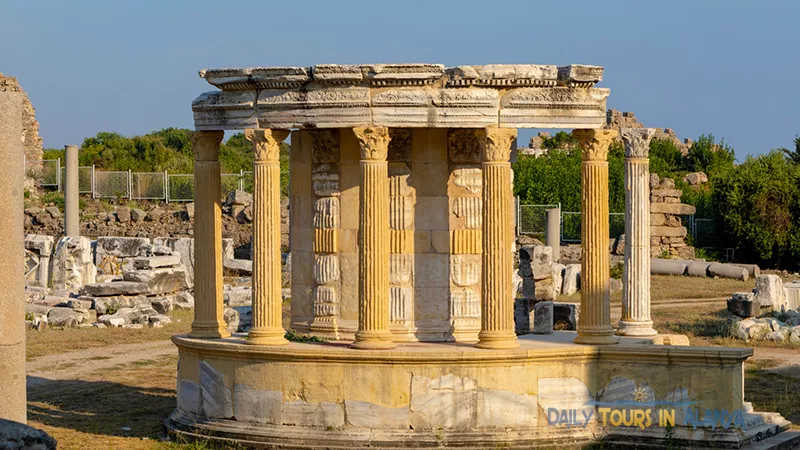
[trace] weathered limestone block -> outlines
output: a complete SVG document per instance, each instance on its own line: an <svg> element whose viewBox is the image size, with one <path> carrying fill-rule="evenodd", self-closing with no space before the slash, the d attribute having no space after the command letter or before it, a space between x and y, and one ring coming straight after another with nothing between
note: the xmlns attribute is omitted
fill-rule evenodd
<svg viewBox="0 0 800 450"><path fill-rule="evenodd" d="M247 276L252 274L253 266L253 260L235 259L229 259L225 258L227 259L223 259L223 268L230 273L242 276Z"/></svg>
<svg viewBox="0 0 800 450"><path fill-rule="evenodd" d="M180 254L180 263L186 268L187 280L188 286L193 286L194 277L195 249L194 238L190 237L159 237L153 239L153 247L162 246L169 248L175 253ZM234 259L234 239L222 238L222 250L223 260L228 259Z"/></svg>
<svg viewBox="0 0 800 450"><path fill-rule="evenodd" d="M753 300L763 307L770 307L777 312L783 312L792 309L786 300L786 295L782 281L778 275L769 274L767 275L760 275L756 277L754 291L755 295Z"/></svg>
<svg viewBox="0 0 800 450"><path fill-rule="evenodd" d="M753 293L745 292L741 292L739 293L734 293L731 298L727 300L727 310L733 314L740 317L754 317L759 314L760 304L754 297Z"/></svg>
<svg viewBox="0 0 800 450"><path fill-rule="evenodd" d="M558 263L553 263L553 283L556 295L560 295L563 285L563 278L566 267L565 265Z"/></svg>
<svg viewBox="0 0 800 450"><path fill-rule="evenodd" d="M314 206L314 211L313 226L318 229L329 228L340 228L340 203L338 197L324 197L316 200Z"/></svg>
<svg viewBox="0 0 800 450"><path fill-rule="evenodd" d="M533 309L534 320L533 333L536 334L553 334L554 318L553 301L541 301L534 304Z"/></svg>
<svg viewBox="0 0 800 450"><path fill-rule="evenodd" d="M176 266L181 265L181 259L180 255L162 255L160 256L155 256L135 258L133 261L133 265L135 269L152 269Z"/></svg>
<svg viewBox="0 0 800 450"><path fill-rule="evenodd" d="M95 259L94 262L98 268L98 272L102 274L120 274L127 270L133 269L133 258L147 256L151 243L149 239L136 237L119 237L101 236L96 239Z"/></svg>
<svg viewBox="0 0 800 450"><path fill-rule="evenodd" d="M552 410L559 412L566 410L577 412L578 417L591 417L594 421L595 411L595 407L589 403L596 399L591 394L587 386L577 378L571 377L566 378L539 378L537 391L538 403L545 414L552 414Z"/></svg>
<svg viewBox="0 0 800 450"><path fill-rule="evenodd" d="M147 293L151 295L167 294L190 288L186 283L186 272L185 268L180 266L175 268L161 268L149 270L134 270L128 271L123 274L123 279L128 282L143 283L147 285L148 289Z"/></svg>
<svg viewBox="0 0 800 450"><path fill-rule="evenodd" d="M315 282L320 285L327 284L339 280L340 276L339 259L338 255L332 254L326 254L324 255L315 255L314 260L315 260L313 273Z"/></svg>
<svg viewBox="0 0 800 450"><path fill-rule="evenodd" d="M416 375L412 376L411 385L411 397L410 401L411 425L414 429L426 429L433 430L443 428L454 429L473 429L476 424L477 395L478 391L476 381L469 378L449 374L433 379Z"/></svg>
<svg viewBox="0 0 800 450"><path fill-rule="evenodd" d="M800 308L800 281L793 281L784 285L785 294L786 302L788 307L796 310Z"/></svg>
<svg viewBox="0 0 800 450"><path fill-rule="evenodd" d="M151 304L149 299L143 295L113 295L115 296L97 297L83 296L78 298L81 299L92 300L92 308L96 310L98 315L102 315L109 314L109 311L115 311L124 308L135 308L144 306L148 306Z"/></svg>
<svg viewBox="0 0 800 450"><path fill-rule="evenodd" d="M252 304L252 287L248 286L235 286L225 285L223 292L223 300L225 304L232 307L241 306L248 306Z"/></svg>
<svg viewBox="0 0 800 450"><path fill-rule="evenodd" d="M48 326L51 326L69 328L73 328L87 321L89 317L88 310L76 310L66 307L53 307L47 315Z"/></svg>
<svg viewBox="0 0 800 450"><path fill-rule="evenodd" d="M344 426L344 409L342 405L330 402L308 403L302 400L297 400L284 403L282 409L282 416L283 424L288 425L322 427L324 428L331 427L335 428Z"/></svg>
<svg viewBox="0 0 800 450"><path fill-rule="evenodd" d="M581 264L568 264L564 271L561 293L563 295L571 295L576 293L580 288L580 282Z"/></svg>
<svg viewBox="0 0 800 450"><path fill-rule="evenodd" d="M235 418L237 421L279 425L283 423L282 414L283 393L279 391L253 389L243 384L236 384L234 387L233 398Z"/></svg>
<svg viewBox="0 0 800 450"><path fill-rule="evenodd" d="M48 287L50 280L50 259L53 251L54 243L54 238L51 236L29 234L24 238L25 256L26 285Z"/></svg>
<svg viewBox="0 0 800 450"><path fill-rule="evenodd" d="M97 270L92 261L92 247L90 238L79 236L60 238L54 251L53 262L53 272L52 276L54 289L76 290L87 284L95 283Z"/></svg>
<svg viewBox="0 0 800 450"><path fill-rule="evenodd" d="M199 377L201 408L204 415L210 418L228 418L233 416L233 405L231 391L225 384L224 379L224 375L215 369L205 361L201 361L199 367Z"/></svg>
<svg viewBox="0 0 800 450"><path fill-rule="evenodd" d="M385 429L400 428L407 429L410 425L410 412L407 406L393 408L374 404L369 402L350 400L345 400L345 414L348 425L359 428L372 429Z"/></svg>
<svg viewBox="0 0 800 450"><path fill-rule="evenodd" d="M484 389L479 389L477 399L477 409L476 427L481 429L490 428L497 428L502 429L510 427L523 427L536 422L538 415L538 404L536 395L524 394L519 394L504 390Z"/></svg>
<svg viewBox="0 0 800 450"><path fill-rule="evenodd" d="M480 280L481 274L481 263L479 255L452 255L450 258L451 280L454 285L460 287L469 287L477 285Z"/></svg>

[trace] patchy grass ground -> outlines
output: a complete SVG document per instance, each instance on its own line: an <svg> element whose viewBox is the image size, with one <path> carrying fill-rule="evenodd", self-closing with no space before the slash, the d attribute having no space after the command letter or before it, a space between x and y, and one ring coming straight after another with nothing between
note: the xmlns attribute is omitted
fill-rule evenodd
<svg viewBox="0 0 800 450"><path fill-rule="evenodd" d="M127 344L152 341L168 340L172 335L190 332L194 312L190 310L175 310L170 313L173 322L161 328L125 329L107 328L103 329L93 328L56 329L39 331L33 330L27 330L27 359L31 359L41 356L116 344Z"/></svg>
<svg viewBox="0 0 800 450"><path fill-rule="evenodd" d="M776 364L769 360L760 360L745 366L745 399L752 402L756 411L767 411L780 413L783 417L792 422L794 429L800 429L800 403L796 394L800 391L800 378L775 373L769 370Z"/></svg>

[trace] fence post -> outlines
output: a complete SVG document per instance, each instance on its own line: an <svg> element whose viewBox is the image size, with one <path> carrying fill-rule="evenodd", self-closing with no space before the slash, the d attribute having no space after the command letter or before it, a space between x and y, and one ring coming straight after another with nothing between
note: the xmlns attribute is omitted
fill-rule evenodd
<svg viewBox="0 0 800 450"><path fill-rule="evenodd" d="M129 168L128 173L128 196L129 200L132 200L132 172Z"/></svg>
<svg viewBox="0 0 800 450"><path fill-rule="evenodd" d="M163 184L164 192L164 196L165 202L169 203L168 202L168 179L167 170L164 170L164 180Z"/></svg>
<svg viewBox="0 0 800 450"><path fill-rule="evenodd" d="M57 158L57 165L56 169L57 177L57 191L60 192L62 191L61 170L60 158Z"/></svg>
<svg viewBox="0 0 800 450"><path fill-rule="evenodd" d="M239 190L241 191L245 190L243 188L243 169L240 168L239 181L238 186L239 184Z"/></svg>

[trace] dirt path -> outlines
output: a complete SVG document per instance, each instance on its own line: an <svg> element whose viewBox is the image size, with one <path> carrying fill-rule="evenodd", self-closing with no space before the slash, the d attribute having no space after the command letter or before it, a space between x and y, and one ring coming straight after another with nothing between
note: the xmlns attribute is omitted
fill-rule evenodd
<svg viewBox="0 0 800 450"><path fill-rule="evenodd" d="M800 379L800 351L795 349L775 348L761 348L755 347L753 357L749 360L754 361L769 361L770 366L766 370L779 374L790 376Z"/></svg>
<svg viewBox="0 0 800 450"><path fill-rule="evenodd" d="M166 356L177 355L177 349L171 341L165 340L132 344L121 344L44 356L28 361L26 366L27 372L27 384L28 388L37 386L54 381L79 379L83 376L100 370L145 360L155 360Z"/></svg>

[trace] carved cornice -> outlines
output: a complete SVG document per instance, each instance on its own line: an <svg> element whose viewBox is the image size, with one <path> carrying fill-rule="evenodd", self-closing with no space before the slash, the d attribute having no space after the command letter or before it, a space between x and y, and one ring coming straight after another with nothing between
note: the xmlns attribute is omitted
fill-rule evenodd
<svg viewBox="0 0 800 450"><path fill-rule="evenodd" d="M355 127L353 130L359 142L361 150L361 160L374 161L387 161L388 145L390 140L389 129L385 127Z"/></svg>
<svg viewBox="0 0 800 450"><path fill-rule="evenodd" d="M517 138L517 130L509 128L485 128L485 141L483 149L483 162L508 162L510 158L512 143Z"/></svg>
<svg viewBox="0 0 800 450"><path fill-rule="evenodd" d="M479 163L481 160L481 150L485 140L485 131L482 129L452 129L448 131L448 152L452 162L461 163Z"/></svg>
<svg viewBox="0 0 800 450"><path fill-rule="evenodd" d="M201 94L192 104L196 130L264 128L275 129L327 129L365 126L397 128L483 128L495 126L503 128L599 128L605 126L607 89L590 87L602 79L603 67L578 65L562 66L522 64L509 65L460 66L446 69L440 64L403 64L329 65L308 67L262 67L238 69L210 69L200 72L203 79L223 90Z"/></svg>
<svg viewBox="0 0 800 450"><path fill-rule="evenodd" d="M656 130L652 128L640 128L636 129L632 128L624 128L619 131L624 145L626 158L648 158L649 154L649 148L651 140L654 135Z"/></svg>
<svg viewBox="0 0 800 450"><path fill-rule="evenodd" d="M246 129L244 134L247 140L253 144L254 160L261 162L276 162L279 160L280 146L281 142L287 138L289 134L289 130L255 129Z"/></svg>
<svg viewBox="0 0 800 450"><path fill-rule="evenodd" d="M583 161L607 161L608 147L617 135L616 130L598 129L577 129L572 132L574 138L576 138L583 149Z"/></svg>
<svg viewBox="0 0 800 450"><path fill-rule="evenodd" d="M220 145L224 136L224 131L196 131L191 134L191 139L193 147L195 161L218 161L218 158Z"/></svg>

